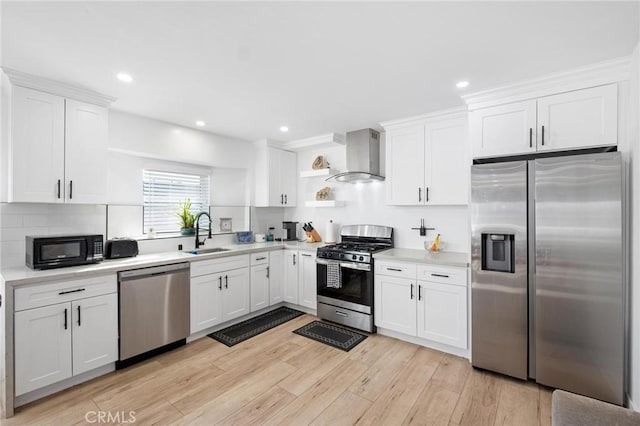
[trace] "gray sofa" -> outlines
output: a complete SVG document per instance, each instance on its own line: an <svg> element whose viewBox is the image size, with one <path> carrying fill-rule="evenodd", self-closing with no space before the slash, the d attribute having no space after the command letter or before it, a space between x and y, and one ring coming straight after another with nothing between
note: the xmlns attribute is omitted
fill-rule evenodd
<svg viewBox="0 0 640 426"><path fill-rule="evenodd" d="M552 398L552 426L640 426L640 413L621 407L590 398L559 390L554 390Z"/></svg>

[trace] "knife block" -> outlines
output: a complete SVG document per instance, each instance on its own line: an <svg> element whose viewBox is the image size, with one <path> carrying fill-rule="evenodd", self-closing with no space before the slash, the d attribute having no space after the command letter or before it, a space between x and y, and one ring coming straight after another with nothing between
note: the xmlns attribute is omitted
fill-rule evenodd
<svg viewBox="0 0 640 426"><path fill-rule="evenodd" d="M310 232L305 231L305 232L307 236L307 242L312 243L317 242L321 242L322 240L316 229L314 229Z"/></svg>

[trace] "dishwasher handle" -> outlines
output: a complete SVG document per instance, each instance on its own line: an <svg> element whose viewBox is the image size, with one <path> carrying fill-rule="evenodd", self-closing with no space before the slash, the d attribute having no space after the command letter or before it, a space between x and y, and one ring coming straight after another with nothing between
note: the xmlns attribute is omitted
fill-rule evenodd
<svg viewBox="0 0 640 426"><path fill-rule="evenodd" d="M180 263L176 264L172 264L154 267L144 268L138 269L119 272L118 276L120 281L124 281L168 274L177 273L185 271L189 272L189 263Z"/></svg>

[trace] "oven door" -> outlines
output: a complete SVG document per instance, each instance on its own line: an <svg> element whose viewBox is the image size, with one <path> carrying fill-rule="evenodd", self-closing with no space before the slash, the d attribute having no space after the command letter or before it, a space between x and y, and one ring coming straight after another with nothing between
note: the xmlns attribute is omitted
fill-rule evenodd
<svg viewBox="0 0 640 426"><path fill-rule="evenodd" d="M318 301L322 302L325 297L333 300L327 303L367 313L372 313L373 301L373 272L370 264L364 264L322 259L316 259L317 269L317 287ZM328 278L328 270L335 266L336 264L339 268L340 274L340 279L339 283L332 282Z"/></svg>
<svg viewBox="0 0 640 426"><path fill-rule="evenodd" d="M38 268L44 268L65 265L76 265L86 263L89 249L87 239L83 237L70 237L68 238L56 238L38 239L34 240L34 266Z"/></svg>

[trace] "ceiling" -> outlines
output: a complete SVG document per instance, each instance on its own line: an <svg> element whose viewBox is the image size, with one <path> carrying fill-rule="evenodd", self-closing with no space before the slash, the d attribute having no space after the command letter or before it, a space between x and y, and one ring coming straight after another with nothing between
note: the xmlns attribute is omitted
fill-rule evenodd
<svg viewBox="0 0 640 426"><path fill-rule="evenodd" d="M463 105L459 95L552 72L630 54L638 41L638 2L493 2L333 3L213 2L2 2L2 65L26 72L86 86L118 98L113 108L192 127L198 119L206 122L205 130L251 140L267 137L287 141L324 134L377 126L379 122ZM135 78L131 85L118 81L115 75L123 70ZM469 80L470 86L462 91L454 86L459 80ZM278 129L285 124L291 129L284 135Z"/></svg>

